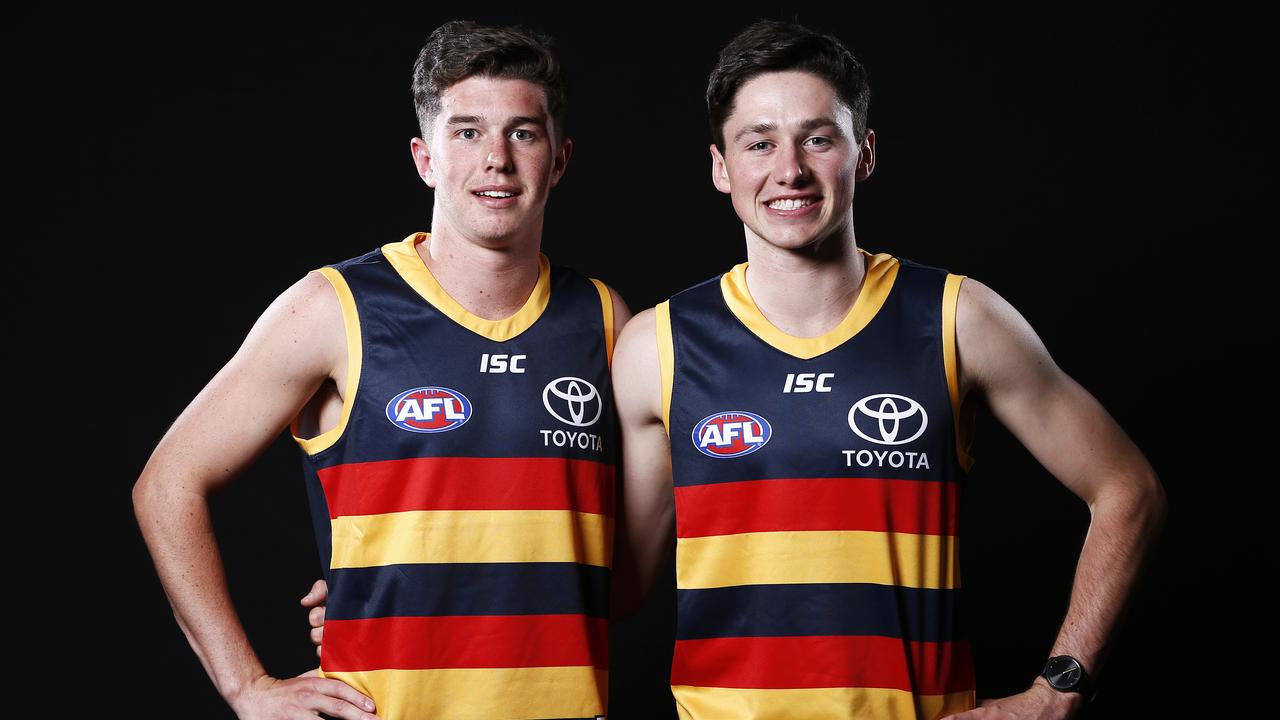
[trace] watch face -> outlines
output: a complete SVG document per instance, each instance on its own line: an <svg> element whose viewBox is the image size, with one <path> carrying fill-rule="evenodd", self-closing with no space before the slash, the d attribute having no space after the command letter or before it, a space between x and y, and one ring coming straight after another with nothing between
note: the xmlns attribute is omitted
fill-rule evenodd
<svg viewBox="0 0 1280 720"><path fill-rule="evenodd" d="M1068 656L1057 656L1049 659L1045 668L1044 676L1054 688L1065 691L1072 690L1080 683L1082 676L1081 666L1075 659Z"/></svg>

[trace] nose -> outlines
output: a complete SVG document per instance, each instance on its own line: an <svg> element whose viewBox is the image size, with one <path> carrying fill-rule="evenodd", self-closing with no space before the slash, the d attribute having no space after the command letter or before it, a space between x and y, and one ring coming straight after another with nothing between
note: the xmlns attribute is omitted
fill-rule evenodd
<svg viewBox="0 0 1280 720"><path fill-rule="evenodd" d="M485 170L487 171L491 169L501 173L509 173L512 169L512 157L505 137L497 137L489 145L487 154L485 158Z"/></svg>
<svg viewBox="0 0 1280 720"><path fill-rule="evenodd" d="M805 162L805 157L802 150L788 143L780 145L775 155L774 178L779 185L800 185L808 181L809 175Z"/></svg>

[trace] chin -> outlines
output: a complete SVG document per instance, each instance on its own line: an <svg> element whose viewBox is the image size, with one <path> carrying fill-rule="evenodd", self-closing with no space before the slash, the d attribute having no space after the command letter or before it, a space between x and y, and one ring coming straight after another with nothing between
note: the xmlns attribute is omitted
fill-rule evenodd
<svg viewBox="0 0 1280 720"><path fill-rule="evenodd" d="M475 236L483 243L492 247L504 247L510 245L513 239L519 232L521 225L514 223L503 223L499 225L493 225L477 229Z"/></svg>
<svg viewBox="0 0 1280 720"><path fill-rule="evenodd" d="M816 244L821 236L816 233L792 232L775 232L760 236L769 244L782 249L791 250L800 250Z"/></svg>

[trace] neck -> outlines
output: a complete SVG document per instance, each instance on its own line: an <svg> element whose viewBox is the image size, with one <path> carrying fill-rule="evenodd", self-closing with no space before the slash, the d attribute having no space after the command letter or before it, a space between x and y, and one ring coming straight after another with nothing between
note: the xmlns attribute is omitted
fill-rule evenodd
<svg viewBox="0 0 1280 720"><path fill-rule="evenodd" d="M418 254L446 293L473 315L489 320L497 320L509 317L521 309L532 293L539 276L539 233L502 246L487 246L450 231L447 226L437 226L433 224L431 236L417 245Z"/></svg>
<svg viewBox="0 0 1280 720"><path fill-rule="evenodd" d="M795 250L776 247L755 236L750 230L746 230L748 263L746 275L747 288L757 308L779 330L796 337L816 337L824 334L838 326L851 309L860 291L867 270L851 229L847 233L834 236L808 247Z"/></svg>

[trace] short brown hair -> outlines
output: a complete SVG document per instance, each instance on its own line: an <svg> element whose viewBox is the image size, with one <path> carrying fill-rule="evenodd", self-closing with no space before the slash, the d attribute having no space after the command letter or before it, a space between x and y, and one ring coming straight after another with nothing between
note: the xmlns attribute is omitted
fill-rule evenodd
<svg viewBox="0 0 1280 720"><path fill-rule="evenodd" d="M560 63L552 52L552 40L547 36L518 27L495 28L468 21L449 21L431 32L420 51L414 66L411 89L422 137L428 138L432 124L440 109L440 96L449 87L472 76L523 79L540 85L544 89L557 140L563 138L567 101Z"/></svg>
<svg viewBox="0 0 1280 720"><path fill-rule="evenodd" d="M723 153L724 149L723 125L733 110L736 94L742 85L757 76L768 72L799 71L808 72L830 83L840 99L852 112L855 139L860 143L865 138L870 91L865 68L852 53L834 36L817 33L796 23L762 20L753 24L738 35L721 51L718 61L709 78L706 97L713 140Z"/></svg>

